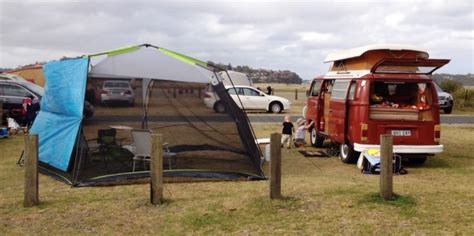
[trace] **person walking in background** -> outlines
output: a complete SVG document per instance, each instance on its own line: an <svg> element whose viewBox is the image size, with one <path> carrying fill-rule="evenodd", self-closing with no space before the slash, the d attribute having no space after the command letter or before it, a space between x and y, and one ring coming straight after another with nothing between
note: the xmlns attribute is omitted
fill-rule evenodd
<svg viewBox="0 0 474 236"><path fill-rule="evenodd" d="M35 119L40 109L40 107L38 99L32 96L29 97L31 101L30 103L26 103L26 125L28 129L29 130Z"/></svg>
<svg viewBox="0 0 474 236"><path fill-rule="evenodd" d="M307 130L311 127L313 126L314 122L312 121L308 124L306 124L306 122L304 118L298 118L297 123L298 128L296 130L295 134L295 138L294 143L295 147L304 147L304 146L306 143L305 139L306 131Z"/></svg>
<svg viewBox="0 0 474 236"><path fill-rule="evenodd" d="M284 121L282 125L283 129L282 130L282 136L281 145L283 148L286 143L288 149L292 148L291 147L292 138L292 134L294 131L294 127L291 121L291 117L288 115L287 115L284 117Z"/></svg>
<svg viewBox="0 0 474 236"><path fill-rule="evenodd" d="M269 87L268 85L267 89L267 93L268 95L272 95L273 94L273 90L270 85Z"/></svg>

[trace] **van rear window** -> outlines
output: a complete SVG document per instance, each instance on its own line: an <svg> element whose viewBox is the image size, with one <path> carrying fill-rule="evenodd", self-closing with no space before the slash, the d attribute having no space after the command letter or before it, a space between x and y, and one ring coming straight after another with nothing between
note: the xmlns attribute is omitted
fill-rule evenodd
<svg viewBox="0 0 474 236"><path fill-rule="evenodd" d="M433 120L433 115L431 107L433 100L433 95L432 88L427 83L409 82L388 82L376 81L371 84L369 102L370 100L370 109L369 116L371 119L382 120L395 120L428 121Z"/></svg>

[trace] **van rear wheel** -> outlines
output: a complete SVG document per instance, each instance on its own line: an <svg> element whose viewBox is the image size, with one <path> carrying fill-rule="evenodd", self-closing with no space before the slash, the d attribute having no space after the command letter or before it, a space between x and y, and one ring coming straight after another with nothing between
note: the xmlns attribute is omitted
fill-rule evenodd
<svg viewBox="0 0 474 236"><path fill-rule="evenodd" d="M318 134L317 135L317 130L316 128L312 128L310 132L310 142L313 147L322 147L324 141L324 137Z"/></svg>
<svg viewBox="0 0 474 236"><path fill-rule="evenodd" d="M409 163L415 165L419 166L424 164L427 159L427 157L425 156L416 156L418 157L413 157L409 159Z"/></svg>
<svg viewBox="0 0 474 236"><path fill-rule="evenodd" d="M356 163L360 153L355 151L354 150L349 144L344 143L340 145L340 158L343 163L350 164Z"/></svg>

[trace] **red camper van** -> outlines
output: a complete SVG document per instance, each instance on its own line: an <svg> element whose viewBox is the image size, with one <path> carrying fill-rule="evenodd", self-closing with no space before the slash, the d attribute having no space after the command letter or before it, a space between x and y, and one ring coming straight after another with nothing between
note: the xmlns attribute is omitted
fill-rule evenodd
<svg viewBox="0 0 474 236"><path fill-rule="evenodd" d="M435 86L430 75L437 69L448 63L448 59L429 59L429 54L425 51L413 46L385 44L356 48L328 55L325 61L332 63L329 72L313 80L309 89L305 115L308 122L315 121L310 133L310 141L313 146L320 147L324 140L328 139L340 145L340 158L345 163L355 163L360 152L369 148L379 148L380 134L393 134L393 152L408 158L413 162L421 164L426 160L427 156L442 152L444 147L439 143L440 137L440 121L438 100Z"/></svg>

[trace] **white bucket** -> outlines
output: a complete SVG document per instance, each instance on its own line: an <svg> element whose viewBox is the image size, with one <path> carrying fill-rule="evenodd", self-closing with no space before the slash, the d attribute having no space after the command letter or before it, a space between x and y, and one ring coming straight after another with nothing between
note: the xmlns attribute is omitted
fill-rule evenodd
<svg viewBox="0 0 474 236"><path fill-rule="evenodd" d="M271 151L270 144L266 144L265 146L264 155L265 161L270 161Z"/></svg>

